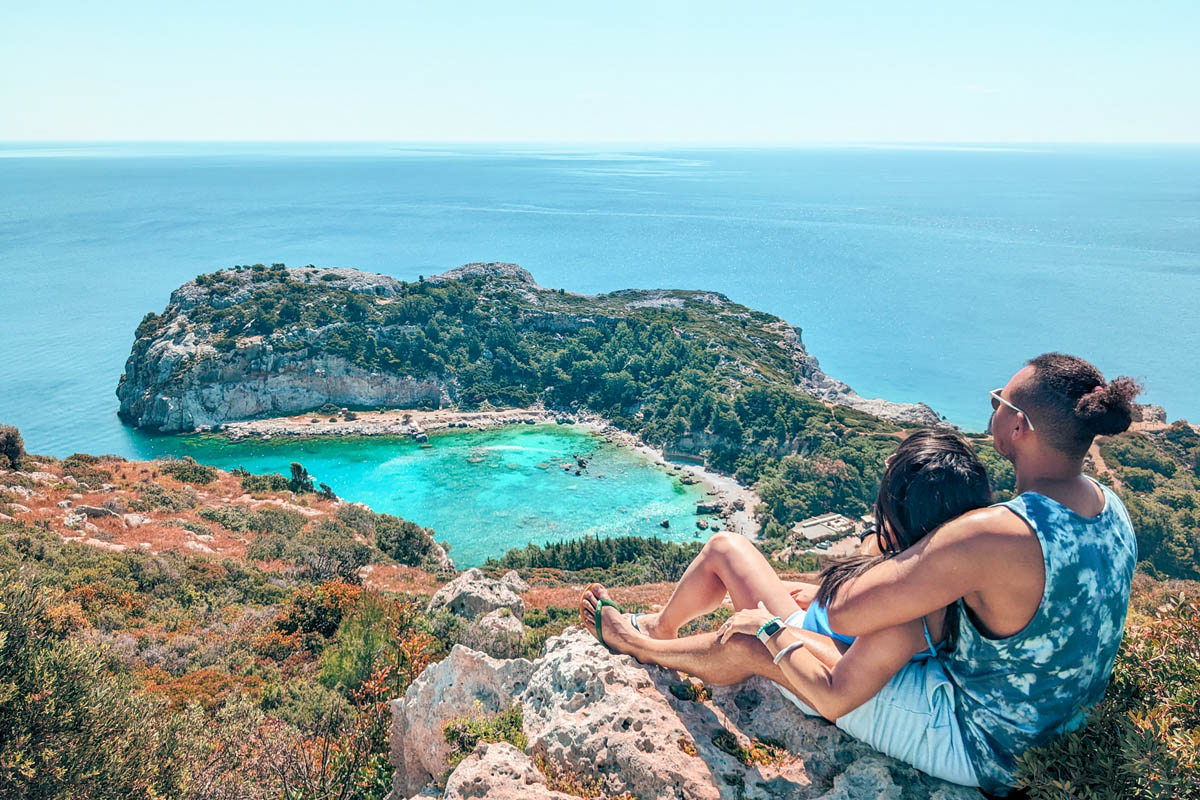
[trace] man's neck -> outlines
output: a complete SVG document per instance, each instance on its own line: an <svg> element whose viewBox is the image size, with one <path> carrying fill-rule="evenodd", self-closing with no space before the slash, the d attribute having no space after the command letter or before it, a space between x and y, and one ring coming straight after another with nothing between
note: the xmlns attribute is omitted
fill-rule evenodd
<svg viewBox="0 0 1200 800"><path fill-rule="evenodd" d="M1053 455L1030 459L1028 463L1018 462L1014 463L1017 493L1034 492L1047 496L1085 516L1090 516L1097 496L1096 488L1082 474L1083 460Z"/></svg>

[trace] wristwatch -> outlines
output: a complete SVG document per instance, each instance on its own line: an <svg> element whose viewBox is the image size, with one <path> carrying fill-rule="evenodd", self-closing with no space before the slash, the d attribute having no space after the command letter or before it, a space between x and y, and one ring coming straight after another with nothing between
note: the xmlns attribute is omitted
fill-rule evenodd
<svg viewBox="0 0 1200 800"><path fill-rule="evenodd" d="M757 638L765 644L768 639L784 627L779 617L775 617L762 626L757 633Z"/></svg>

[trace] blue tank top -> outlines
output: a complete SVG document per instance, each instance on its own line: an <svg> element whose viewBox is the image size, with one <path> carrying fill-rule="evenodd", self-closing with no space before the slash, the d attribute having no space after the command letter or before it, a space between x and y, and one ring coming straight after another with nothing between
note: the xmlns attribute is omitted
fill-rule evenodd
<svg viewBox="0 0 1200 800"><path fill-rule="evenodd" d="M1000 639L987 638L977 629L962 599L957 603L958 633L955 648L939 655L956 691L956 715L983 789L1003 795L1015 781L1016 757L1026 750L1083 725L1086 711L1103 697L1123 635L1136 556L1136 541L1128 513L1116 494L1101 485L1106 505L1097 517L1086 518L1044 495L1028 492L1002 504L1023 518L1038 536L1046 568L1043 598L1031 621L1019 633Z"/></svg>
<svg viewBox="0 0 1200 800"><path fill-rule="evenodd" d="M803 615L799 628L827 636L847 644L853 644L856 637L849 636L835 632L829 624L827 608L821 603L813 601L807 610L799 612L788 619L786 623L791 624L796 616ZM928 626L922 618L923 630L927 649L915 654L911 660L921 660L936 657L937 653L937 647L931 639Z"/></svg>

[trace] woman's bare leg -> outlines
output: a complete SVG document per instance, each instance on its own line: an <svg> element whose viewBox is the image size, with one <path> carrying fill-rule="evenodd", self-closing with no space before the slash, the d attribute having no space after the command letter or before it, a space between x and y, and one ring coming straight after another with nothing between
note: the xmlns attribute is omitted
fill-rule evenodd
<svg viewBox="0 0 1200 800"><path fill-rule="evenodd" d="M691 620L715 610L729 594L735 610L756 606L761 600L771 612L785 618L800 608L774 570L754 544L739 534L720 532L712 536L686 570L663 609L659 612L639 615L638 628L649 637L657 639L675 639L680 627Z"/></svg>
<svg viewBox="0 0 1200 800"><path fill-rule="evenodd" d="M632 656L642 663L650 663L684 672L712 685L726 685L736 683L754 675L761 675L794 690L766 647L753 636L735 633L722 645L716 632L709 632L668 640L656 640L635 631L626 616L606 606L602 612L604 643L614 650ZM832 669L842 655L832 639L805 630L806 649ZM595 635L594 612L599 598L609 598L604 586L596 584L584 593L582 608L585 627Z"/></svg>

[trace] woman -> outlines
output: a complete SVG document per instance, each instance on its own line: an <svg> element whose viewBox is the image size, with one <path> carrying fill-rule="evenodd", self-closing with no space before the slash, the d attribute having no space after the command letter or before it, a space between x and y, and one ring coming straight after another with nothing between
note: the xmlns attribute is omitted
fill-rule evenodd
<svg viewBox="0 0 1200 800"><path fill-rule="evenodd" d="M782 582L756 548L742 537L717 534L687 569L665 607L656 614L637 614L629 623L642 635L685 645L677 654L694 653L694 646L737 647L738 642L756 643L735 633L758 634L775 656L772 669L755 668L781 685L781 689L807 713L824 716L855 737L934 776L965 785L978 786L954 716L954 691L935 657L937 645L947 639L945 610L856 639L840 636L828 627L824 610L846 582L899 553L964 512L988 505L991 498L986 473L969 443L955 432L929 428L909 436L888 460L875 507L878 554L854 556L823 571L820 586ZM675 640L679 626L718 607L727 592L734 602L735 614L715 633ZM617 626L607 642L623 652L672 668L670 642L657 642L649 653ZM748 677L735 661L717 658L696 676L710 683L728 683ZM592 587L583 596L584 623L595 630L603 605L611 605L602 588ZM783 624L779 632L764 624L770 617ZM694 675L695 658L687 659Z"/></svg>

